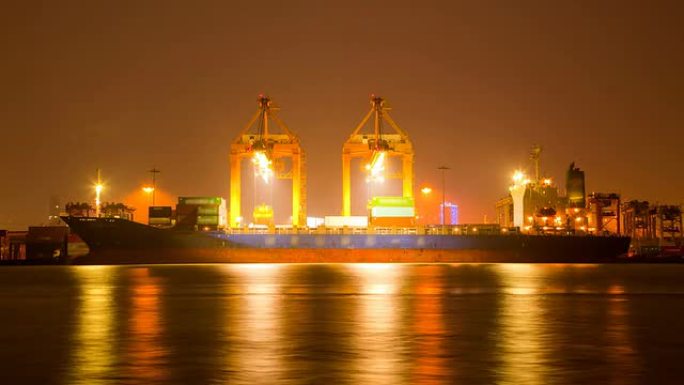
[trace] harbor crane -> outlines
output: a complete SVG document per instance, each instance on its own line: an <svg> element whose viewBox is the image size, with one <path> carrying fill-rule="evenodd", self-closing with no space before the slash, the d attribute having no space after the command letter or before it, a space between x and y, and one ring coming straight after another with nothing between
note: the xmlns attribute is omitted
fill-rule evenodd
<svg viewBox="0 0 684 385"><path fill-rule="evenodd" d="M261 179L265 183L270 183L273 177L292 180L292 227L306 226L306 189L305 154L301 146L299 139L278 116L279 107L273 105L270 98L260 94L257 99L258 107L256 112L244 128L232 142L230 148L230 227L241 227L241 176L242 160L250 157L255 169L255 177ZM275 133L270 130L272 122L281 132ZM286 159L291 159L291 168L287 170Z"/></svg>
<svg viewBox="0 0 684 385"><path fill-rule="evenodd" d="M402 194L404 198L413 198L413 185L414 175L413 171L414 155L413 145L406 132L396 124L389 114L390 108L385 105L385 100L381 97L372 95L370 100L371 108L363 118L343 145L342 154L343 200L342 216L351 216L351 162L353 158L360 158L366 162L365 168L368 172L367 181L384 181L384 171L386 159L392 157L400 157L402 164L402 171L398 178L402 179ZM373 119L373 133L368 133L361 132L372 117ZM384 122L388 123L391 128L391 132L384 132Z"/></svg>

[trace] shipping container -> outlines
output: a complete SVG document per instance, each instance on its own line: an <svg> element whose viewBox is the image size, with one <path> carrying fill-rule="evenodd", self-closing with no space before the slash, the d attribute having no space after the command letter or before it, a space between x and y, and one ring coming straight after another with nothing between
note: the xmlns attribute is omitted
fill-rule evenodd
<svg viewBox="0 0 684 385"><path fill-rule="evenodd" d="M196 223L201 226L202 225L214 225L218 226L219 224L219 216L197 216L197 218Z"/></svg>
<svg viewBox="0 0 684 385"><path fill-rule="evenodd" d="M171 218L172 216L172 211L173 211L171 206L150 206L148 212L148 217L151 218Z"/></svg>
<svg viewBox="0 0 684 385"><path fill-rule="evenodd" d="M198 207L199 206L193 205L180 204L176 206L176 214L179 216L197 215L197 211Z"/></svg>
<svg viewBox="0 0 684 385"><path fill-rule="evenodd" d="M183 204L188 205L211 205L220 206L224 200L220 197L179 197L178 201L179 205Z"/></svg>
<svg viewBox="0 0 684 385"><path fill-rule="evenodd" d="M172 225L172 221L171 218L158 218L152 217L148 219L148 224L154 226L168 226Z"/></svg>
<svg viewBox="0 0 684 385"><path fill-rule="evenodd" d="M372 217L371 220L371 225L377 227L412 227L416 225L415 217Z"/></svg>
<svg viewBox="0 0 684 385"><path fill-rule="evenodd" d="M177 226L192 226L196 224L197 224L197 216L195 215L188 215L186 216L182 215L178 215L176 221Z"/></svg>
<svg viewBox="0 0 684 385"><path fill-rule="evenodd" d="M208 205L197 206L197 215L201 216L206 215L219 216L220 206L212 205L210 206Z"/></svg>
<svg viewBox="0 0 684 385"><path fill-rule="evenodd" d="M415 217L415 207L389 207L379 206L377 207L372 207L370 215L372 218L387 217Z"/></svg>
<svg viewBox="0 0 684 385"><path fill-rule="evenodd" d="M414 199L412 197L390 196L381 196L377 197L373 197L369 203L369 208L378 207L414 207L415 205Z"/></svg>
<svg viewBox="0 0 684 385"><path fill-rule="evenodd" d="M364 228L368 227L368 216L325 216L324 219L324 225L329 228L348 227L352 228L353 227Z"/></svg>

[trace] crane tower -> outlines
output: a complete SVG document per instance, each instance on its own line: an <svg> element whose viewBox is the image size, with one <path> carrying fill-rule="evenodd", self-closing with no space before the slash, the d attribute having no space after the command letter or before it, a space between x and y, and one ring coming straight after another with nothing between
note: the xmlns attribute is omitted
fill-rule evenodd
<svg viewBox="0 0 684 385"><path fill-rule="evenodd" d="M283 179L292 179L292 224L295 228L306 224L306 190L305 155L298 138L285 124L278 116L279 107L273 106L271 100L267 96L259 95L257 99L258 107L256 112L244 128L232 142L230 148L230 227L239 227L241 215L241 165L243 159L250 157L255 167L255 177L259 177L267 184L272 177ZM285 170L283 160L287 158L291 159L291 170ZM271 132L270 122L282 131L278 133Z"/></svg>
<svg viewBox="0 0 684 385"><path fill-rule="evenodd" d="M396 124L389 114L390 108L386 106L383 98L373 95L370 100L371 108L354 130L343 146L342 154L343 180L343 216L351 216L351 158L360 158L367 161L366 168L370 177L385 178L380 173L383 169L383 163L387 157L400 157L402 161L402 170L401 174L403 198L413 198L413 171L414 153L413 146L406 132ZM373 119L373 133L368 133L361 132L372 117ZM389 123L392 132L383 132L383 122Z"/></svg>

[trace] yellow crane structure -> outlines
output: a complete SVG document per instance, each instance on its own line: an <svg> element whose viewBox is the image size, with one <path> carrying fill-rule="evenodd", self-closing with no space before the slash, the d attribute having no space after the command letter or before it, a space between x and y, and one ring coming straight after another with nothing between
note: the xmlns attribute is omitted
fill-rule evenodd
<svg viewBox="0 0 684 385"><path fill-rule="evenodd" d="M255 177L261 178L267 184L272 177L292 180L292 227L304 226L306 222L306 188L305 155L298 138L285 124L278 116L279 108L273 105L270 98L260 94L257 99L258 107L256 112L244 128L232 142L230 148L230 227L241 227L241 178L242 160L250 157L255 168ZM280 134L271 132L270 123L274 123L280 130ZM291 168L287 171L284 159L291 159Z"/></svg>
<svg viewBox="0 0 684 385"><path fill-rule="evenodd" d="M402 194L404 198L413 198L413 188L414 174L413 170L414 154L413 146L406 132L396 124L389 114L390 108L386 106L383 98L373 95L370 101L371 107L369 111L363 118L343 145L342 156L343 202L342 216L351 216L351 162L353 158L361 158L367 161L365 168L368 172L368 179L384 180L383 172L385 159L391 157L400 157L402 164L402 170L398 178L402 179ZM373 117L373 133L363 133L362 130ZM387 122L393 131L388 133L383 131L383 122Z"/></svg>

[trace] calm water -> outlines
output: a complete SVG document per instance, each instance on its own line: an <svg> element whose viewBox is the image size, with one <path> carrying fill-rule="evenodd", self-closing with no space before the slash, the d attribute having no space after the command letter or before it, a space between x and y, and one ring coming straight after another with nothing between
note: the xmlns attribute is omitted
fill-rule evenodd
<svg viewBox="0 0 684 385"><path fill-rule="evenodd" d="M561 265L391 265L387 264L269 265L198 265L119 267L0 267L0 384L217 384L221 383L354 384L635 384L683 383L684 347L684 265L639 266Z"/></svg>

